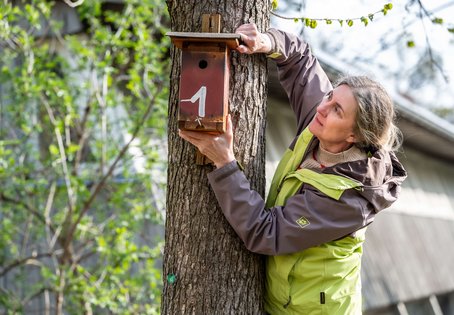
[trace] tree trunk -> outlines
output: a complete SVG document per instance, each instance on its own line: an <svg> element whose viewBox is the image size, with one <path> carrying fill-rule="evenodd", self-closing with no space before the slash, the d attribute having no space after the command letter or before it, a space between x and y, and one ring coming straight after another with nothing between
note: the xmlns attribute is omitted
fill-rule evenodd
<svg viewBox="0 0 454 315"><path fill-rule="evenodd" d="M196 148L178 137L177 124L180 66L180 50L173 48L171 52L172 62L169 109L169 126L168 130L169 154L166 231L166 240L164 258L164 287L162 299L162 314L263 314L264 271L263 258L248 251L225 219L208 182L206 174L213 170L213 166L199 166L194 163ZM236 157L244 166L246 175L250 180L253 188L263 195L265 184L265 114L267 74L266 59L263 55L243 55L233 52L231 56L229 105L233 120L235 140L234 144ZM261 31L267 30L269 22L269 0L201 1L185 1L167 0L171 21L172 31L189 32L201 32L201 15L207 13L220 13L222 17L222 32L231 33L241 24L254 21Z"/></svg>

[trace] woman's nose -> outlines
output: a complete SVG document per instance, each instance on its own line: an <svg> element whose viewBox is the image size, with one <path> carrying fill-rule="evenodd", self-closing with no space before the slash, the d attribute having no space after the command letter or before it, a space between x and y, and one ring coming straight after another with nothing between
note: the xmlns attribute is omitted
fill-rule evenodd
<svg viewBox="0 0 454 315"><path fill-rule="evenodd" d="M327 103L328 102L323 102L318 106L317 111L318 113L324 116L327 114L328 108L329 107Z"/></svg>

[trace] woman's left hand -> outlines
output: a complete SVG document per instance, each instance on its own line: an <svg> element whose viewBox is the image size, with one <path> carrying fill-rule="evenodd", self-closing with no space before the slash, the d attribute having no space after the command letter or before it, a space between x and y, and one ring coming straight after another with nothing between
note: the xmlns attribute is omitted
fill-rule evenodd
<svg viewBox="0 0 454 315"><path fill-rule="evenodd" d="M202 154L206 156L219 168L229 163L235 159L233 151L233 135L231 118L229 114L226 121L226 132L222 134L215 134L203 132L198 132L183 130L179 130L179 136L196 146Z"/></svg>
<svg viewBox="0 0 454 315"><path fill-rule="evenodd" d="M249 54L258 53L269 53L272 48L271 40L267 34L262 33L258 31L256 24L251 23L249 24L244 24L240 26L236 29L235 33L240 34L243 43L235 49L241 53Z"/></svg>

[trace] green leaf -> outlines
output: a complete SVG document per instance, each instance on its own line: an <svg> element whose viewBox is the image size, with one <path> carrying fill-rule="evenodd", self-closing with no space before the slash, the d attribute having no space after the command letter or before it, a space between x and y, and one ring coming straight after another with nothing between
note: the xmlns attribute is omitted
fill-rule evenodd
<svg viewBox="0 0 454 315"><path fill-rule="evenodd" d="M453 33L454 33L454 27L450 28L448 28L448 32Z"/></svg>
<svg viewBox="0 0 454 315"><path fill-rule="evenodd" d="M52 155L59 155L59 151L58 147L53 144L52 143L49 147L49 150Z"/></svg>
<svg viewBox="0 0 454 315"><path fill-rule="evenodd" d="M330 25L331 23L332 25L332 20L330 19L325 19L326 24Z"/></svg>
<svg viewBox="0 0 454 315"><path fill-rule="evenodd" d="M391 10L393 8L393 4L391 3L387 3L389 4L385 4L384 8L387 10Z"/></svg>
<svg viewBox="0 0 454 315"><path fill-rule="evenodd" d="M338 21L340 24L340 26L343 26L343 23L344 21L340 19Z"/></svg>
<svg viewBox="0 0 454 315"><path fill-rule="evenodd" d="M25 123L21 125L21 128L25 135L26 134L30 134L33 130L31 125L29 124L31 123Z"/></svg>
<svg viewBox="0 0 454 315"><path fill-rule="evenodd" d="M79 150L80 146L75 144L70 144L68 147L68 153L71 154L77 152Z"/></svg>
<svg viewBox="0 0 454 315"><path fill-rule="evenodd" d="M432 22L435 24L443 24L444 22L442 18L441 18L435 17L437 18L432 19Z"/></svg>
<svg viewBox="0 0 454 315"><path fill-rule="evenodd" d="M278 0L272 0L272 8L273 10L277 9L278 5Z"/></svg>
<svg viewBox="0 0 454 315"><path fill-rule="evenodd" d="M317 21L315 20L311 20L310 25L311 28L313 29L317 27Z"/></svg>
<svg viewBox="0 0 454 315"><path fill-rule="evenodd" d="M415 47L415 42L412 40L408 40L407 43L407 47L411 48Z"/></svg>
<svg viewBox="0 0 454 315"><path fill-rule="evenodd" d="M370 21L373 21L374 17L374 14L369 14L368 16Z"/></svg>
<svg viewBox="0 0 454 315"><path fill-rule="evenodd" d="M349 27L353 26L353 20L349 19L348 21L347 19L347 23Z"/></svg>
<svg viewBox="0 0 454 315"><path fill-rule="evenodd" d="M98 250L99 252L103 252L105 251L107 247L107 243L104 237L103 238L102 236L98 238Z"/></svg>
<svg viewBox="0 0 454 315"><path fill-rule="evenodd" d="M361 20L364 24L366 27L368 25L369 21L366 17L362 16L364 17L361 17Z"/></svg>

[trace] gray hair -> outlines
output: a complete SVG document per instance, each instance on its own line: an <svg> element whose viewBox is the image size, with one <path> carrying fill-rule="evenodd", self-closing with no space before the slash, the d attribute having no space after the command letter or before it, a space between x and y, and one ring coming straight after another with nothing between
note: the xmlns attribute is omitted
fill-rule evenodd
<svg viewBox="0 0 454 315"><path fill-rule="evenodd" d="M340 79L334 86L345 85L350 87L358 104L356 116L356 122L354 130L355 134L358 138L357 146L364 151L370 150L371 148L382 149L389 151L394 151L398 149L402 143L402 134L395 124L395 114L393 102L384 88L378 83L365 76L348 76Z"/></svg>

